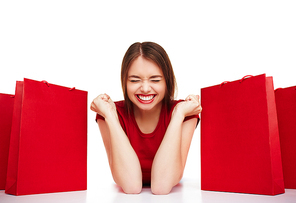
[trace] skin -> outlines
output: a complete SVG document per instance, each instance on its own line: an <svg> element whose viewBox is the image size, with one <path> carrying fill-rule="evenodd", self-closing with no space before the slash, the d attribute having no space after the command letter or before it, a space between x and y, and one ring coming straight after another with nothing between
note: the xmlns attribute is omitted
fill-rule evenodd
<svg viewBox="0 0 296 203"><path fill-rule="evenodd" d="M189 95L184 101L177 104L173 111L171 120L165 134L162 142L153 160L151 176L151 190L153 194L161 195L169 193L172 189L182 178L185 165L192 138L197 122L196 118L183 122L184 118L187 116L199 114L202 109L200 104L198 95ZM91 105L91 109L105 118L105 121L99 119L98 123L108 158L110 167L114 180L122 189L125 193L132 194L140 193L142 189L142 176L140 164L138 158L129 141L119 122L116 110L115 104L107 94L102 94L93 100ZM134 61L129 70L128 74L127 89L128 97L133 103L134 113L136 121L140 129L144 133L149 133L153 132L157 125L160 114L163 99L165 94L166 86L162 71L155 63L140 56ZM140 96L153 96L153 99L149 101L142 101Z"/></svg>
<svg viewBox="0 0 296 203"><path fill-rule="evenodd" d="M127 90L128 98L132 101L134 109L135 118L140 129L144 133L149 133L153 132L157 125L158 120L160 113L163 99L165 95L166 87L165 79L161 70L155 63L149 61L142 57L138 57L132 64L128 72ZM149 104L145 104L141 103L137 97L137 95L154 95L153 102Z"/></svg>

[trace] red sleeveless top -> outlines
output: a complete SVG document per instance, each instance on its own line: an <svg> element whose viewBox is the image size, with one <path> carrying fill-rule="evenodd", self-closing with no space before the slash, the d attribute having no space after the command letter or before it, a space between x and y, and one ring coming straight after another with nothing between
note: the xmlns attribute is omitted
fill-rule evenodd
<svg viewBox="0 0 296 203"><path fill-rule="evenodd" d="M146 134L141 131L136 122L133 112L129 115L125 109L124 101L119 101L115 103L117 110L118 117L121 125L129 140L139 159L142 171L143 184L150 184L151 178L151 173L152 163L155 155L161 143L171 119L172 112L177 103L178 103L184 100L173 100L170 110L163 105L161 111L158 123L155 129L152 133ZM198 118L199 122L199 118L198 114L193 116L187 117L183 120L185 121L194 118ZM97 114L96 119L100 119L104 120L104 118Z"/></svg>

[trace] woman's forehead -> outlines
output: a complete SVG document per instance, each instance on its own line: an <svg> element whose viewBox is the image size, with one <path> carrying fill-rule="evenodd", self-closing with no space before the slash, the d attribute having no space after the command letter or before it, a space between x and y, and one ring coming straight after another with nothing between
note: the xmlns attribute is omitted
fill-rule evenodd
<svg viewBox="0 0 296 203"><path fill-rule="evenodd" d="M138 58L134 60L129 69L128 73L129 77L131 75L136 75L141 76L139 75L149 76L158 75L163 76L163 74L161 68L154 62L150 60L148 60L143 57L139 56Z"/></svg>

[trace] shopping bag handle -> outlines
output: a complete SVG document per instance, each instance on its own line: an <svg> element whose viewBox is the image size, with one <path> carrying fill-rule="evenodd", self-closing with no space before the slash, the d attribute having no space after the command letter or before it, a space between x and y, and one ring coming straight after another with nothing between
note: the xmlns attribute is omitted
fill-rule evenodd
<svg viewBox="0 0 296 203"><path fill-rule="evenodd" d="M40 81L43 82L45 84L49 87L49 83L45 80ZM75 90L75 87L73 87L68 90L70 91Z"/></svg>
<svg viewBox="0 0 296 203"><path fill-rule="evenodd" d="M49 88L49 83L45 80L40 81L42 82L48 86Z"/></svg>
<svg viewBox="0 0 296 203"><path fill-rule="evenodd" d="M253 77L253 75L247 75L243 77L240 81L240 83L244 82L242 81L248 78Z"/></svg>
<svg viewBox="0 0 296 203"><path fill-rule="evenodd" d="M225 81L220 84L220 88L225 84L229 82L230 81Z"/></svg>
<svg viewBox="0 0 296 203"><path fill-rule="evenodd" d="M240 81L240 83L244 82L242 81L248 78L253 77L253 75L247 75L243 77ZM224 84L229 83L229 81L225 81L220 84L220 89ZM295 87L295 89L296 89L296 88Z"/></svg>

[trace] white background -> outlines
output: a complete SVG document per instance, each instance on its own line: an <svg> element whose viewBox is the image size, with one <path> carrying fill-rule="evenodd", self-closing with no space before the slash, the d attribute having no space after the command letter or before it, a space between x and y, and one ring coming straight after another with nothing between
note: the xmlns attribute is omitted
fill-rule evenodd
<svg viewBox="0 0 296 203"><path fill-rule="evenodd" d="M121 61L126 50L133 42L153 41L164 47L170 57L178 83L178 98L184 98L189 94L200 94L200 88L239 79L246 75L256 75L264 73L274 77L275 88L296 85L295 77L296 57L296 2L292 0L234 0L182 1L166 0L134 1L130 0L118 1L47 0L25 1L1 0L0 5L0 92L14 94L15 80L23 80L24 77L36 80L46 80L50 83L89 91L88 104L100 93L108 93L114 101L123 99L120 81L120 71ZM94 120L95 114L89 110L88 125L88 191L84 192L23 197L17 199L0 193L0 197L7 202L41 200L56 201L61 198L70 202L90 202L104 198L106 202L119 200L123 202L140 201L153 202L155 197L150 194L149 189L145 189L142 195L135 196L123 195L113 183L99 131ZM169 197L173 197L170 201L199 200L204 202L221 201L261 201L291 201L292 196L296 199L296 191L290 190L284 195L271 198L259 196L200 192L199 136L200 131L198 126L191 147L183 181Z"/></svg>

